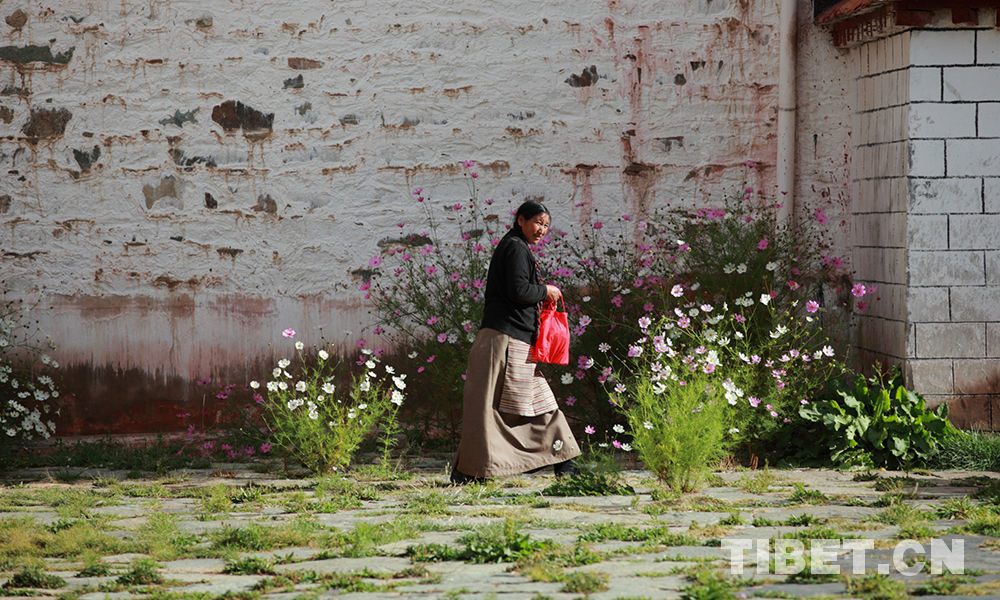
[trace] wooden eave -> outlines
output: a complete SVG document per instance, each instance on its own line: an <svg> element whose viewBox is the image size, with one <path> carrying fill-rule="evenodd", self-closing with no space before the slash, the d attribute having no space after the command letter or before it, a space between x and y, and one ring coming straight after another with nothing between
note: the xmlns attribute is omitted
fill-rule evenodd
<svg viewBox="0 0 1000 600"><path fill-rule="evenodd" d="M991 26L1000 27L1000 0L842 0L816 17L815 24L830 28L836 47L858 43L910 27L924 27L932 22L935 11L947 10L951 12L952 24L960 26L980 26L978 10L988 8L997 9L994 21Z"/></svg>

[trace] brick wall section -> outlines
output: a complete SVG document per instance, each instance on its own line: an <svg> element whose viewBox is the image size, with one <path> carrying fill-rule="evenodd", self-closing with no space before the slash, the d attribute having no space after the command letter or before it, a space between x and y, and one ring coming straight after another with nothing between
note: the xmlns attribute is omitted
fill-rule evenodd
<svg viewBox="0 0 1000 600"><path fill-rule="evenodd" d="M964 427L1000 428L1000 354L1000 200L1000 82L1000 31L991 27L956 28L944 20L945 10L930 28L904 31L863 44L853 49L858 140L852 168L855 267L859 280L879 286L880 300L858 318L857 340L861 362L878 361L903 366L909 383L934 403L949 401L954 422Z"/></svg>
<svg viewBox="0 0 1000 600"><path fill-rule="evenodd" d="M477 160L483 196L518 202L531 195L546 199L560 227L650 210L654 205L717 202L743 182L773 193L777 87L777 8L771 0L697 0L532 2L513 0L461 5L449 2L286 0L243 2L103 2L75 0L47 4L14 0L0 4L0 187L0 269L25 291L44 285L54 306L47 324L80 402L79 425L87 418L117 432L170 425L150 420L177 412L168 403L202 398L190 382L205 375L244 381L247 367L268 356L281 328L294 326L308 343L324 338L352 343L369 320L357 286L379 242L421 214L408 192L420 186L438 198L465 198L466 187L455 166L463 159ZM802 141L800 194L845 201L841 188L848 162L843 60L806 21L801 55L800 128L821 133Z"/></svg>
<svg viewBox="0 0 1000 600"><path fill-rule="evenodd" d="M994 198L1000 171L1000 136L995 119L1000 93L1000 30L987 28L913 31L911 41L912 70L925 86L913 99L910 110L910 136L914 159L911 165L910 242L910 371L915 385L925 387L935 400L949 400L955 421L966 426L999 428L1000 414L994 407L1000 395L1000 351L995 334L1000 318L1000 283L994 259L1000 247L1000 208Z"/></svg>
<svg viewBox="0 0 1000 600"><path fill-rule="evenodd" d="M856 345L863 363L874 358L892 364L901 364L906 356L906 300L907 270L906 258L907 236L907 129L909 102L910 73L908 69L909 31L865 43L852 49L851 59L855 75L853 103L857 135L852 166L852 185L853 263L858 281L877 286L879 300L857 314Z"/></svg>

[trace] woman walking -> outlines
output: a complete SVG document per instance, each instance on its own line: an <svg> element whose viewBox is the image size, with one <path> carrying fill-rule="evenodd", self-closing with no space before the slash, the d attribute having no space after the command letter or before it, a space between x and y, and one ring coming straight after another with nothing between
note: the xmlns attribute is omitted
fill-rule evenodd
<svg viewBox="0 0 1000 600"><path fill-rule="evenodd" d="M512 228L501 240L494 251L487 275L484 312L480 330L470 351L463 401L462 435L451 476L452 483L462 484L491 477L537 470L552 464L557 476L576 472L572 458L580 454L580 450L549 386L530 353L537 335L539 302L558 302L562 293L556 286L539 284L536 263L529 247L537 243L548 231L551 217L544 204L527 200L517 210Z"/></svg>

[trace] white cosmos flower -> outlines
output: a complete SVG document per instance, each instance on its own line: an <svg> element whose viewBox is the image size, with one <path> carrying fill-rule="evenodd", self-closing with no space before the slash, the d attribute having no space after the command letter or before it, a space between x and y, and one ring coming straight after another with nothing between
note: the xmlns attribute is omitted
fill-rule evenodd
<svg viewBox="0 0 1000 600"><path fill-rule="evenodd" d="M393 381L394 385L400 390L406 389L406 384L404 380L406 375L401 376L394 376Z"/></svg>
<svg viewBox="0 0 1000 600"><path fill-rule="evenodd" d="M300 341L296 341L294 345L297 350L301 350L304 349L304 343Z"/></svg>
<svg viewBox="0 0 1000 600"><path fill-rule="evenodd" d="M330 357L327 351L321 349L321 350L318 351L318 357L322 360L326 360Z"/></svg>
<svg viewBox="0 0 1000 600"><path fill-rule="evenodd" d="M369 360L365 362L365 366L370 370L376 368L376 364L373 360Z"/></svg>
<svg viewBox="0 0 1000 600"><path fill-rule="evenodd" d="M280 381L277 385L279 389L283 391L288 389L288 384L284 381Z"/></svg>
<svg viewBox="0 0 1000 600"><path fill-rule="evenodd" d="M407 356L411 359L416 358L418 355L419 354L415 351L411 351Z"/></svg>
<svg viewBox="0 0 1000 600"><path fill-rule="evenodd" d="M393 390L391 394L391 402L399 407L403 403L404 395L398 390Z"/></svg>
<svg viewBox="0 0 1000 600"><path fill-rule="evenodd" d="M649 430L653 429L653 425L652 423L648 421L644 421L643 423L643 427L648 430Z"/></svg>
<svg viewBox="0 0 1000 600"><path fill-rule="evenodd" d="M273 381L269 381L266 385L267 390L271 392L276 392L279 388L278 383Z"/></svg>
<svg viewBox="0 0 1000 600"><path fill-rule="evenodd" d="M249 385L253 389L259 389L260 385L256 380L252 380Z"/></svg>
<svg viewBox="0 0 1000 600"><path fill-rule="evenodd" d="M389 365L385 365L385 369L386 373L391 374L393 374L395 371L393 367Z"/></svg>
<svg viewBox="0 0 1000 600"><path fill-rule="evenodd" d="M778 264L775 262L768 262L765 266L766 270L770 271L774 271L778 268Z"/></svg>
<svg viewBox="0 0 1000 600"><path fill-rule="evenodd" d="M329 382L323 384L322 389L324 393L329 394L333 394L335 390L335 385Z"/></svg>
<svg viewBox="0 0 1000 600"><path fill-rule="evenodd" d="M663 393L666 389L666 385L661 381L657 381L657 382L653 384L652 389L653 393L658 395Z"/></svg>
<svg viewBox="0 0 1000 600"><path fill-rule="evenodd" d="M601 342L598 346L598 350L603 353L607 353L610 349L610 345L605 342Z"/></svg>
<svg viewBox="0 0 1000 600"><path fill-rule="evenodd" d="M620 434L625 432L624 431L624 427L620 424L615 424L612 428L613 431Z"/></svg>
<svg viewBox="0 0 1000 600"><path fill-rule="evenodd" d="M358 410L362 410L366 409L368 405L365 403L361 403L363 404L359 404L357 407Z"/></svg>
<svg viewBox="0 0 1000 600"><path fill-rule="evenodd" d="M307 390L307 386L306 382L302 381L298 381L295 385L295 390L299 392L303 392Z"/></svg>
<svg viewBox="0 0 1000 600"><path fill-rule="evenodd" d="M370 381L368 378L364 378L359 384L359 390L363 392L366 392L370 390L370 385L371 387Z"/></svg>
<svg viewBox="0 0 1000 600"><path fill-rule="evenodd" d="M287 359L282 359L278 360L278 365L281 369L285 369L286 368L290 365L290 361Z"/></svg>
<svg viewBox="0 0 1000 600"><path fill-rule="evenodd" d="M553 444L553 447L554 451L558 452L562 449L564 444L562 440L555 440Z"/></svg>
<svg viewBox="0 0 1000 600"><path fill-rule="evenodd" d="M737 268L731 263L727 263L723 268L723 272L726 274L731 274Z"/></svg>
<svg viewBox="0 0 1000 600"><path fill-rule="evenodd" d="M747 268L747 264L740 263L736 268L736 272L741 274L746 272Z"/></svg>
<svg viewBox="0 0 1000 600"><path fill-rule="evenodd" d="M629 443L625 443L621 445L621 450L628 452L632 451L632 447Z"/></svg>
<svg viewBox="0 0 1000 600"><path fill-rule="evenodd" d="M731 434L734 434L739 433L740 430L734 426L727 431Z"/></svg>
<svg viewBox="0 0 1000 600"><path fill-rule="evenodd" d="M272 377L276 377L274 378L280 377L282 373L282 369L280 368L275 368L272 372Z"/></svg>
<svg viewBox="0 0 1000 600"><path fill-rule="evenodd" d="M827 345L826 345L822 347L822 352L825 356L830 357L834 356L834 350L831 346Z"/></svg>
<svg viewBox="0 0 1000 600"><path fill-rule="evenodd" d="M573 375L569 373L564 373L561 377L561 381L562 383L567 385L573 382Z"/></svg>
<svg viewBox="0 0 1000 600"><path fill-rule="evenodd" d="M764 305L768 305L771 300L771 296L768 294L761 294L760 299L760 303Z"/></svg>

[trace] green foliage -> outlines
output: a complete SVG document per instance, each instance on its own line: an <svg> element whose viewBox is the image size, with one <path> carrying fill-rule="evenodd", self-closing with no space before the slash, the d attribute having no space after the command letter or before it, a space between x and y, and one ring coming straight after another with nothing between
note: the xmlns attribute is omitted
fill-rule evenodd
<svg viewBox="0 0 1000 600"><path fill-rule="evenodd" d="M879 376L868 378L857 374L851 384L836 391L840 398L816 402L801 407L800 414L806 420L822 424L826 430L825 443L830 453L830 459L838 463L862 463L885 468L906 469L925 464L935 455L943 440L955 433L947 418L947 404L943 403L935 410L927 409L923 397L903 387L899 373L894 373L884 383Z"/></svg>
<svg viewBox="0 0 1000 600"><path fill-rule="evenodd" d="M609 540L652 542L668 546L701 546L702 542L688 535L671 532L668 525L661 525L657 527L644 528L633 526L625 526L614 523L601 523L591 527L577 538L581 542L601 542Z"/></svg>
<svg viewBox="0 0 1000 600"><path fill-rule="evenodd" d="M429 562L452 561L465 560L466 556L464 550L447 545L435 543L408 545L405 554L415 562Z"/></svg>
<svg viewBox="0 0 1000 600"><path fill-rule="evenodd" d="M134 560L131 564L127 572L121 574L116 580L119 584L133 586L155 584L163 583L164 580L158 569L158 565L155 561L145 558Z"/></svg>
<svg viewBox="0 0 1000 600"><path fill-rule="evenodd" d="M890 578L888 576L875 574L861 577L845 577L844 582L849 595L867 600L905 600L907 596L906 588L903 583Z"/></svg>
<svg viewBox="0 0 1000 600"><path fill-rule="evenodd" d="M459 542L465 544L465 560L476 563L512 562L525 555L551 546L551 542L532 540L529 535L519 531L520 524L517 520L507 519L501 524L491 524L460 537Z"/></svg>
<svg viewBox="0 0 1000 600"><path fill-rule="evenodd" d="M767 493L772 485L776 482L777 478L770 469L757 470L752 477L743 475L737 483L737 486L743 491L749 493L760 494Z"/></svg>
<svg viewBox="0 0 1000 600"><path fill-rule="evenodd" d="M697 566L686 574L691 583L683 588L681 598L683 600L736 600L737 582L727 577L722 573L708 566Z"/></svg>
<svg viewBox="0 0 1000 600"><path fill-rule="evenodd" d="M256 556L247 556L227 561L222 573L234 575L275 575L274 562L269 559Z"/></svg>
<svg viewBox="0 0 1000 600"><path fill-rule="evenodd" d="M52 574L45 573L40 567L34 566L29 566L14 574L3 587L3 589L30 588L53 589L64 587L66 585L66 581L60 577Z"/></svg>
<svg viewBox="0 0 1000 600"><path fill-rule="evenodd" d="M690 372L685 365L674 363L675 380L662 381L663 370L639 370L626 385L631 395L630 402L622 399L619 404L629 423L635 447L644 463L660 480L673 489L684 492L695 490L718 463L724 454L725 414L727 405L721 381L703 371L701 366Z"/></svg>
<svg viewBox="0 0 1000 600"><path fill-rule="evenodd" d="M933 595L952 595L959 592L959 587L964 584L971 584L977 582L974 577L949 573L945 573L930 578L910 591L911 594L916 596Z"/></svg>
<svg viewBox="0 0 1000 600"><path fill-rule="evenodd" d="M984 471L1000 471L1000 436L994 433L958 430L940 441L938 451L930 460L928 466L937 469L979 470Z"/></svg>
<svg viewBox="0 0 1000 600"><path fill-rule="evenodd" d="M562 578L564 584L560 591L567 593L575 593L590 594L605 591L609 589L607 584L608 580L608 574L583 571L566 573Z"/></svg>
<svg viewBox="0 0 1000 600"><path fill-rule="evenodd" d="M362 350L362 359L366 370L361 375L351 376L340 360L323 349L319 349L314 357L306 355L300 342L296 347L295 363L285 358L280 359L266 386L265 418L276 445L297 458L315 473L327 473L347 466L364 438L377 429L383 434L383 455L386 460L397 429L396 414L403 400L404 375L395 375L392 367L386 365L384 376L376 371L380 361L371 351Z"/></svg>
<svg viewBox="0 0 1000 600"><path fill-rule="evenodd" d="M542 494L550 496L597 496L620 495L635 495L635 490L630 485L619 482L615 476L604 473L581 471L570 475L560 478L542 490Z"/></svg>
<svg viewBox="0 0 1000 600"><path fill-rule="evenodd" d="M798 504L819 504L827 501L828 497L819 490L807 489L802 483L794 483L793 490L789 497L790 502Z"/></svg>

